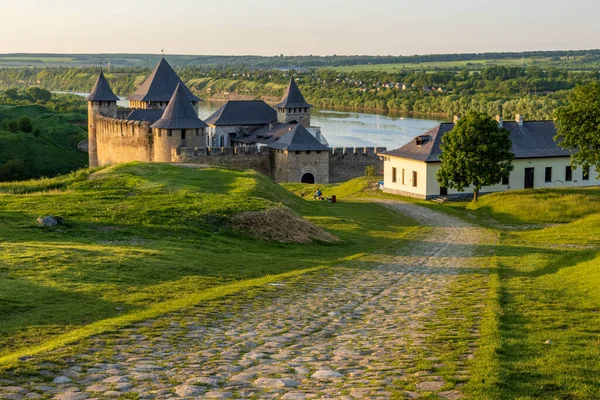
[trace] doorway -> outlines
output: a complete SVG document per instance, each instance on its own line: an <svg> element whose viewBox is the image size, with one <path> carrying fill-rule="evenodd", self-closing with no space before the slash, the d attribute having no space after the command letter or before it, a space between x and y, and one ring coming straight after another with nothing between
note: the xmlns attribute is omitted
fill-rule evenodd
<svg viewBox="0 0 600 400"><path fill-rule="evenodd" d="M301 179L301 183L310 184L314 184L315 182L315 178L313 174L309 173L305 173L302 177Z"/></svg>
<svg viewBox="0 0 600 400"><path fill-rule="evenodd" d="M534 188L534 168L525 168L525 172L524 187L526 189L530 189Z"/></svg>

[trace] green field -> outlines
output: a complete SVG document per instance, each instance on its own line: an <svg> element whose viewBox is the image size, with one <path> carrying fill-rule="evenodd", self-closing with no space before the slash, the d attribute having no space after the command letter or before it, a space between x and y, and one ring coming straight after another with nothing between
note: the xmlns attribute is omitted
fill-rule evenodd
<svg viewBox="0 0 600 400"><path fill-rule="evenodd" d="M327 265L389 245L413 229L411 221L376 205L345 203L334 206L325 202L306 202L258 173L224 169L189 169L160 164L135 163L101 170L91 175L86 171L55 179L0 185L0 247L0 364L9 365L22 355L62 346L75 340L192 305L204 298L214 298L283 278L284 274ZM242 212L277 209L287 207L328 230L341 240L335 243L288 244L265 240L233 228L232 218ZM41 215L59 215L65 219L66 225L48 230L36 227L36 218Z"/></svg>
<svg viewBox="0 0 600 400"><path fill-rule="evenodd" d="M520 66L541 65L545 66L555 64L560 67L561 62L557 61L553 62L549 56L544 58L503 59L497 60L481 60L459 61L435 62L412 63L394 64L378 64L358 65L334 67L327 67L322 69L336 70L342 72L367 72L367 71L391 73L410 70L422 70L426 71L437 70L450 70L463 69L480 70L486 67L493 66Z"/></svg>

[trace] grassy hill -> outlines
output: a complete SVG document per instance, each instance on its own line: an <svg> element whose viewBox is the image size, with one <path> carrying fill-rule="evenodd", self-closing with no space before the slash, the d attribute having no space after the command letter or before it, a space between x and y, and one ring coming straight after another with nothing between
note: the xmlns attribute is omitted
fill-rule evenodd
<svg viewBox="0 0 600 400"><path fill-rule="evenodd" d="M0 166L11 160L19 160L24 163L28 173L31 177L52 176L64 174L83 167L87 165L87 154L77 150L77 143L87 137L86 131L71 124L70 121L77 120L85 120L86 116L78 114L70 114L58 113L39 106L0 106ZM6 129L5 123L12 120L16 120L25 115L32 121L34 133L27 133L20 131L12 132Z"/></svg>
<svg viewBox="0 0 600 400"><path fill-rule="evenodd" d="M85 170L58 178L16 183L0 184L0 281L0 368L15 362L18 357L58 347L99 332L109 331L137 320L143 320L229 294L243 291L349 258L389 245L410 231L413 223L389 210L371 204L310 202L301 199L258 173L216 168L199 169L157 164L132 163L108 168L91 173ZM283 209L289 210L288 224L276 224L286 229L299 229L300 215L336 236L340 241L328 243L316 240L306 244L283 243L259 237L262 230L242 230L236 222L242 215ZM55 214L64 218L65 224L52 229L36 227L36 217Z"/></svg>

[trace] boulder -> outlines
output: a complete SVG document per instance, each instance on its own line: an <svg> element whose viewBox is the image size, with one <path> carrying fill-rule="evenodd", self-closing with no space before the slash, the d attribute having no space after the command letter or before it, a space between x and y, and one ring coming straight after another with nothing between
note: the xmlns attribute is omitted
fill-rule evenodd
<svg viewBox="0 0 600 400"><path fill-rule="evenodd" d="M60 217L56 216L47 216L43 217L39 217L37 220L37 224L42 227L54 227L58 225L62 225L64 223L64 219Z"/></svg>

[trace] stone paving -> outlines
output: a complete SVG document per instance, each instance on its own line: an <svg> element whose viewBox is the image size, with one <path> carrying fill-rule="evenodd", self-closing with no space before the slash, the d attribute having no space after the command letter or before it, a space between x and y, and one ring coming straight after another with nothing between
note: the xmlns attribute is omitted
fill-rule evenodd
<svg viewBox="0 0 600 400"><path fill-rule="evenodd" d="M441 364L428 338L426 322L436 318L436 312L446 301L449 286L467 264L481 238L481 230L459 220L415 205L388 202L383 204L410 216L422 224L431 226L426 235L417 233L394 254L381 255L381 262L353 268L338 267L328 272L310 274L297 281L272 284L265 292L224 309L204 311L200 308L141 323L113 334L91 339L89 348L70 359L69 368L57 371L50 365L40 365L45 381L39 378L0 380L0 398L16 400L34 398L65 400L120 398L137 399L205 398L210 399L243 398L304 399L317 398L361 399L414 398L433 394L442 399L461 399L460 383L468 379L467 360L473 357L474 343L455 368L454 382L448 382L431 369L419 370L418 361L424 357L430 362ZM112 350L99 360L95 353L106 348ZM398 381L411 383L399 386Z"/></svg>

